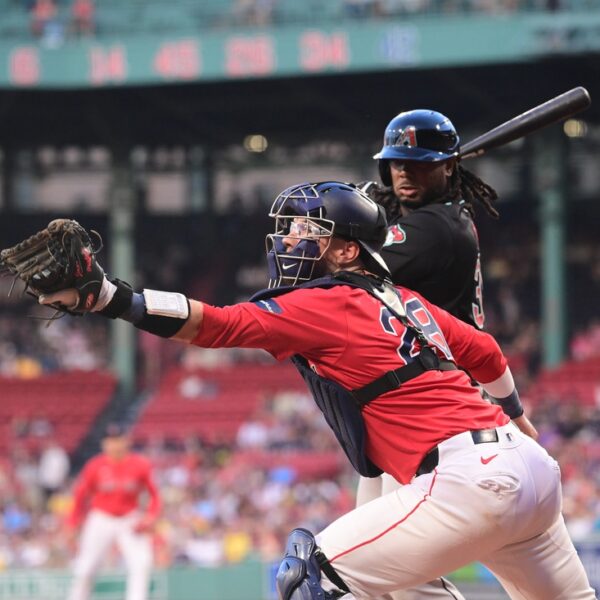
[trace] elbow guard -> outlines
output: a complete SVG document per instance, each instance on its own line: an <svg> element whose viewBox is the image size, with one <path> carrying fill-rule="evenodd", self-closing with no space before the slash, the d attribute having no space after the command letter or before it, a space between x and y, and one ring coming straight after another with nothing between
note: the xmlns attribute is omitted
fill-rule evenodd
<svg viewBox="0 0 600 600"><path fill-rule="evenodd" d="M182 294L145 289L142 294L134 292L129 284L120 280L116 279L111 281L116 288L110 302L98 313L113 319L118 318L131 322L135 327L161 337L169 338L175 335L183 326L189 317L190 311L188 299Z"/></svg>

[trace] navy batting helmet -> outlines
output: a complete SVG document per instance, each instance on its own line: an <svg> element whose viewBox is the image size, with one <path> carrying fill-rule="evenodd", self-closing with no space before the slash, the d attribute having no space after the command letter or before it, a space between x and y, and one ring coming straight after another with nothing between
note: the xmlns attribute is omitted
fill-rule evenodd
<svg viewBox="0 0 600 600"><path fill-rule="evenodd" d="M370 271L381 276L389 276L389 271L379 253L387 236L387 223L384 210L354 185L335 181L304 183L287 188L276 198L269 215L276 220L275 233L267 235L267 256L270 275L270 288L282 285L294 285L314 278L316 265L323 255L318 242L321 237L326 239L337 236L355 240L360 244L363 261ZM293 248L285 248L284 239L290 237L300 239Z"/></svg>
<svg viewBox="0 0 600 600"><path fill-rule="evenodd" d="M458 156L460 139L451 121L441 113L430 110L419 109L401 113L392 119L387 126L384 134L383 147L373 158L379 160L379 169L382 182L389 187L392 183L388 161L394 159L433 162L442 161Z"/></svg>

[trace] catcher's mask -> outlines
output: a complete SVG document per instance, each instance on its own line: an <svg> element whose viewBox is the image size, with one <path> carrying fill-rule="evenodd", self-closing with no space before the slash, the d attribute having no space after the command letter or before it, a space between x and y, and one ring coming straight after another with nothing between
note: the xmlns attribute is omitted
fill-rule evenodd
<svg viewBox="0 0 600 600"><path fill-rule="evenodd" d="M429 162L438 162L457 157L459 152L460 139L451 121L441 113L430 110L419 109L400 113L390 121L385 130L382 149L372 157L377 160L382 183L387 186L392 186L389 161L394 159Z"/></svg>
<svg viewBox="0 0 600 600"><path fill-rule="evenodd" d="M314 183L304 183L287 188L275 200L269 214L275 221L275 233L266 236L268 269L270 278L269 287L279 287L283 285L296 285L322 275L317 266L330 245L331 238L335 236L357 241L361 247L361 258L369 271L383 277L389 277L389 271L379 253L387 234L387 224L384 210L353 185L334 181ZM297 240L294 246L284 244L285 238ZM321 245L318 240L325 240Z"/></svg>

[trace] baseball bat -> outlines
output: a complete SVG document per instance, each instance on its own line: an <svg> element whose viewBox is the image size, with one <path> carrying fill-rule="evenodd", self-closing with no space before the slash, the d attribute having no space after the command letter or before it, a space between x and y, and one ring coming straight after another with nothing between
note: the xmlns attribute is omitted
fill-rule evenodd
<svg viewBox="0 0 600 600"><path fill-rule="evenodd" d="M460 157L465 158L482 155L489 150L513 141L577 113L589 107L591 103L590 95L584 87L576 87L520 114L496 127L467 143L461 148Z"/></svg>

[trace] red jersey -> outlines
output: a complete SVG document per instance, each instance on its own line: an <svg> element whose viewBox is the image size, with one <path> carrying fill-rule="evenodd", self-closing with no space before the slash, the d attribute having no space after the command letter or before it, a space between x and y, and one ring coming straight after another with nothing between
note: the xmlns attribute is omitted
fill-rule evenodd
<svg viewBox="0 0 600 600"><path fill-rule="evenodd" d="M77 526L81 521L87 509L97 509L114 516L123 516L139 508L139 497L145 490L149 493L150 499L145 511L144 520L153 521L158 515L160 511L160 500L156 486L152 478L151 464L145 457L135 454L128 454L120 460L114 460L102 454L90 459L81 473L74 490L74 503L73 508L68 518L68 523L72 526Z"/></svg>
<svg viewBox="0 0 600 600"><path fill-rule="evenodd" d="M381 302L362 289L339 285L331 288L300 288L273 298L219 308L204 304L203 322L193 343L205 347L232 347L263 348L279 360L298 354L302 355L319 375L335 381L348 390L359 388L405 363L420 350L412 330L404 327ZM509 420L500 407L484 400L463 370L448 371L428 371L371 401L362 411L367 435L367 454L373 463L403 483L410 481L425 454L443 440L467 430L484 429L506 424ZM453 360L466 369L481 383L494 382L506 372L507 362L495 340L488 334L477 330L430 303L413 291L398 287L410 322L419 327L441 357Z"/></svg>

